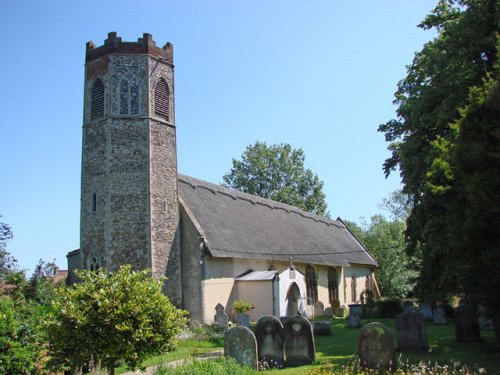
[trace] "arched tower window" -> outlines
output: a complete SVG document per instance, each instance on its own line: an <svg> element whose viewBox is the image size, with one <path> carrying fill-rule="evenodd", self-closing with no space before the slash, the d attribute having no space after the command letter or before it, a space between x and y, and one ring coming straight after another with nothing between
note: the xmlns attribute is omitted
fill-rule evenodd
<svg viewBox="0 0 500 375"><path fill-rule="evenodd" d="M331 267L328 270L328 280L329 300L330 302L334 300L339 300L338 282L337 277L337 272L335 268Z"/></svg>
<svg viewBox="0 0 500 375"><path fill-rule="evenodd" d="M138 81L134 76L130 80L124 79L121 80L119 86L119 100L120 104L119 109L119 113L122 115L135 114L139 114L139 85Z"/></svg>
<svg viewBox="0 0 500 375"><path fill-rule="evenodd" d="M154 93L155 98L154 99L155 109L155 113L159 115L164 116L169 121L169 89L166 80L162 78L156 82Z"/></svg>
<svg viewBox="0 0 500 375"><path fill-rule="evenodd" d="M99 259L96 254L92 254L88 262L88 267L90 271L95 271L99 270L100 266L100 262Z"/></svg>
<svg viewBox="0 0 500 375"><path fill-rule="evenodd" d="M309 304L313 304L318 301L318 292L317 279L315 270L312 266L308 265L306 268L305 276L306 280L307 298L307 303Z"/></svg>
<svg viewBox="0 0 500 375"><path fill-rule="evenodd" d="M104 85L101 79L96 79L93 84L91 94L91 120L93 120L104 116Z"/></svg>

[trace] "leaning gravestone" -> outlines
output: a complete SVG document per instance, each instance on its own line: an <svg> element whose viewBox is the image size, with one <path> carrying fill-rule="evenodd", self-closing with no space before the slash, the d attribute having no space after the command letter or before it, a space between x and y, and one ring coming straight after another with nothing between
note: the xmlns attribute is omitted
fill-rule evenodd
<svg viewBox="0 0 500 375"><path fill-rule="evenodd" d="M361 321L360 323L362 312L362 305L358 304L350 304L349 307L349 315L347 321L347 327L352 328L356 328L361 326Z"/></svg>
<svg viewBox="0 0 500 375"><path fill-rule="evenodd" d="M425 320L432 321L433 319L432 307L431 304L427 303L421 303L419 307L420 312L423 316L424 321Z"/></svg>
<svg viewBox="0 0 500 375"><path fill-rule="evenodd" d="M445 311L443 307L438 306L438 307L435 308L433 312L433 323L437 325L445 325L447 324L446 315Z"/></svg>
<svg viewBox="0 0 500 375"><path fill-rule="evenodd" d="M428 347L427 333L422 313L409 312L405 312L395 316L396 322L396 334L398 351L399 350L403 352L420 351L427 351Z"/></svg>
<svg viewBox="0 0 500 375"><path fill-rule="evenodd" d="M247 366L257 371L257 344L255 336L248 328L239 326L230 329L226 332L224 346L224 355L233 358L241 365Z"/></svg>
<svg viewBox="0 0 500 375"><path fill-rule="evenodd" d="M474 342L481 341L479 323L477 312L472 308L465 304L461 303L456 309L454 315L455 330L456 340L459 342Z"/></svg>
<svg viewBox="0 0 500 375"><path fill-rule="evenodd" d="M396 361L394 349L394 338L392 333L386 325L377 322L373 322L367 324L361 329L358 342L358 353L361 367L367 369L388 370L395 371L396 367Z"/></svg>
<svg viewBox="0 0 500 375"><path fill-rule="evenodd" d="M286 360L286 366L294 366L310 364L315 360L315 351L314 338L312 328L312 326L308 320L300 316L294 316L287 320L284 325L284 344Z"/></svg>
<svg viewBox="0 0 500 375"><path fill-rule="evenodd" d="M280 320L272 316L264 316L258 320L255 329L255 334L257 342L258 354L258 358L259 362L266 362L271 367L284 367L284 353L283 330L283 326Z"/></svg>
<svg viewBox="0 0 500 375"><path fill-rule="evenodd" d="M226 330L228 329L228 318L227 314L224 313L224 307L222 304L218 303L215 308L216 312L216 313L214 317L214 325Z"/></svg>

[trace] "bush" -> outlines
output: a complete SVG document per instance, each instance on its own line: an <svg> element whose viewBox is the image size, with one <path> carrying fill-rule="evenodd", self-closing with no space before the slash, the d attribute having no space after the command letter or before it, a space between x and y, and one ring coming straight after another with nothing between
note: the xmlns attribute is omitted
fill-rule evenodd
<svg viewBox="0 0 500 375"><path fill-rule="evenodd" d="M221 357L215 360L209 360L201 361L195 359L188 363L174 369L165 367L158 368L154 373L154 375L171 375L169 374L178 375L251 375L255 374L255 371L247 367L241 367L233 358Z"/></svg>
<svg viewBox="0 0 500 375"><path fill-rule="evenodd" d="M209 325L197 325L191 327L190 330L191 333L190 338L197 340L204 341L208 341L217 345L222 346L224 345L225 331L224 329L215 325L207 326Z"/></svg>
<svg viewBox="0 0 500 375"><path fill-rule="evenodd" d="M240 314L246 313L247 312L255 308L250 302L243 300L237 300L233 302L232 307L233 313Z"/></svg>

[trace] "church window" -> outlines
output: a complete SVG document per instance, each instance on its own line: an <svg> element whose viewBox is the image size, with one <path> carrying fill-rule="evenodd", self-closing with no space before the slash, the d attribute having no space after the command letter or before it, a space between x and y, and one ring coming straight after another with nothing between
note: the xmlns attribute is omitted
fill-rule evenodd
<svg viewBox="0 0 500 375"><path fill-rule="evenodd" d="M312 266L308 265L306 268L305 276L306 280L307 298L307 303L309 304L313 304L318 301L318 290L317 279L315 270Z"/></svg>
<svg viewBox="0 0 500 375"><path fill-rule="evenodd" d="M353 303L356 303L357 299L357 281L355 276L353 275L352 274L351 283L351 299Z"/></svg>
<svg viewBox="0 0 500 375"><path fill-rule="evenodd" d="M155 109L155 113L159 115L164 116L169 121L169 91L167 82L162 78L156 82L154 93L155 99L154 98Z"/></svg>
<svg viewBox="0 0 500 375"><path fill-rule="evenodd" d="M97 210L97 196L95 192L92 195L92 212L96 212Z"/></svg>
<svg viewBox="0 0 500 375"><path fill-rule="evenodd" d="M130 80L124 79L121 80L119 86L119 113L122 115L135 114L139 114L139 85L138 81L134 76Z"/></svg>
<svg viewBox="0 0 500 375"><path fill-rule="evenodd" d="M98 271L100 267L100 263L98 257L94 254L92 254L89 260L89 262L88 267L90 271Z"/></svg>
<svg viewBox="0 0 500 375"><path fill-rule="evenodd" d="M339 293L338 288L337 273L336 269L332 267L331 266L328 270L328 280L329 300L330 302L334 300L339 300Z"/></svg>
<svg viewBox="0 0 500 375"><path fill-rule="evenodd" d="M104 116L104 87L103 83L101 79L96 79L93 84L91 94L91 120L93 120Z"/></svg>

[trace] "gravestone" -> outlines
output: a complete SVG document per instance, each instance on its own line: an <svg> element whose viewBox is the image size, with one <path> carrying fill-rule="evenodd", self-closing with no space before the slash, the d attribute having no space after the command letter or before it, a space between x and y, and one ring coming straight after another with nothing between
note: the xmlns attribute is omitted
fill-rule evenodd
<svg viewBox="0 0 500 375"><path fill-rule="evenodd" d="M330 324L326 322L325 322L317 321L319 322L314 322L313 327L313 332L315 336L329 336L331 335Z"/></svg>
<svg viewBox="0 0 500 375"><path fill-rule="evenodd" d="M422 351L427 351L428 347L427 333L422 313L409 312L405 312L395 316L396 324L396 334L398 351L399 350L403 352Z"/></svg>
<svg viewBox="0 0 500 375"><path fill-rule="evenodd" d="M269 367L284 367L284 353L283 330L283 326L280 320L272 316L264 316L258 320L255 329L255 334L257 342L258 354L258 358L259 362L266 362Z"/></svg>
<svg viewBox="0 0 500 375"><path fill-rule="evenodd" d="M314 305L314 317L320 317L324 316L325 311L324 310L324 305L321 301L317 301Z"/></svg>
<svg viewBox="0 0 500 375"><path fill-rule="evenodd" d="M286 360L286 366L296 366L310 364L315 360L315 349L312 325L308 320L300 316L294 316L287 320L284 325L284 344Z"/></svg>
<svg viewBox="0 0 500 375"><path fill-rule="evenodd" d="M486 307L483 305L479 305L478 311L478 315L479 323L480 330L493 330L494 328L493 322L491 316L488 311Z"/></svg>
<svg viewBox="0 0 500 375"><path fill-rule="evenodd" d="M226 330L228 329L228 318L227 314L224 313L224 307L222 304L218 303L215 308L216 312L216 313L214 317L214 325L223 329Z"/></svg>
<svg viewBox="0 0 500 375"><path fill-rule="evenodd" d="M456 340L459 342L476 342L481 341L478 316L475 309L461 302L459 306L455 309L454 318Z"/></svg>
<svg viewBox="0 0 500 375"><path fill-rule="evenodd" d="M438 307L435 308L433 312L433 323L437 325L445 325L447 324L446 315L445 311L443 307L438 306Z"/></svg>
<svg viewBox="0 0 500 375"><path fill-rule="evenodd" d="M239 313L236 317L236 320L239 326L247 327L247 329L250 325L250 318L248 314L244 313L240 314Z"/></svg>
<svg viewBox="0 0 500 375"><path fill-rule="evenodd" d="M224 355L233 358L241 365L247 366L257 371L257 344L255 336L251 330L245 327L238 326L230 329L226 332L224 346Z"/></svg>
<svg viewBox="0 0 500 375"><path fill-rule="evenodd" d="M324 312L324 316L329 318L333 317L333 312L331 307L327 307Z"/></svg>
<svg viewBox="0 0 500 375"><path fill-rule="evenodd" d="M356 328L361 326L361 321L360 323L362 312L362 305L358 304L350 304L349 307L349 315L347 321L347 327L352 328Z"/></svg>
<svg viewBox="0 0 500 375"><path fill-rule="evenodd" d="M396 361L394 347L394 338L392 333L386 325L376 322L366 324L361 330L358 341L358 353L361 367L367 369L388 370L395 371L396 367Z"/></svg>
<svg viewBox="0 0 500 375"><path fill-rule="evenodd" d="M432 308L431 304L427 303L421 303L419 307L420 312L423 316L423 319L428 321L432 321L433 319L433 315Z"/></svg>

